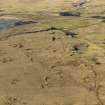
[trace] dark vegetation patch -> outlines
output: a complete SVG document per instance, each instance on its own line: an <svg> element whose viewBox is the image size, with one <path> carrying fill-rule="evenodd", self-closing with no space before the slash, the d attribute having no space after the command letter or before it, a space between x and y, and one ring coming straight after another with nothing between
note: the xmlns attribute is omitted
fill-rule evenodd
<svg viewBox="0 0 105 105"><path fill-rule="evenodd" d="M80 17L81 13L80 15L80 12L60 12L59 15L62 16L75 16Z"/></svg>
<svg viewBox="0 0 105 105"><path fill-rule="evenodd" d="M85 51L89 46L89 44L85 43L77 43L79 44L75 44L73 47L73 51L77 53L81 53Z"/></svg>
<svg viewBox="0 0 105 105"><path fill-rule="evenodd" d="M105 16L91 16L91 18L100 19L105 19Z"/></svg>
<svg viewBox="0 0 105 105"><path fill-rule="evenodd" d="M69 32L65 32L65 33L67 36L76 37L78 34L74 32L68 31Z"/></svg>
<svg viewBox="0 0 105 105"><path fill-rule="evenodd" d="M63 34L64 32L66 36L77 37L75 36L79 34L76 33L68 30L65 30L61 28L51 27L50 29L49 27L47 31L54 30L58 30L63 32Z"/></svg>
<svg viewBox="0 0 105 105"><path fill-rule="evenodd" d="M15 22L15 26L17 26L27 24L38 23L36 21L32 21L32 20L27 21L23 20L24 21L19 20L21 21L17 21Z"/></svg>
<svg viewBox="0 0 105 105"><path fill-rule="evenodd" d="M52 41L55 41L57 39L54 37L52 37Z"/></svg>

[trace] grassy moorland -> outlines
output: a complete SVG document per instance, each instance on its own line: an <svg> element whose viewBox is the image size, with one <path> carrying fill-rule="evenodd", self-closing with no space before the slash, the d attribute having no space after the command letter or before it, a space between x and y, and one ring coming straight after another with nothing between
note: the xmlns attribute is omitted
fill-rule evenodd
<svg viewBox="0 0 105 105"><path fill-rule="evenodd" d="M13 20L17 19L21 20L36 21L28 24L19 25L9 28L0 29L0 105L105 105L105 0L89 0L81 7L73 7L74 0L13 0L0 0L0 22L7 20ZM67 12L75 14L76 13L80 13L80 16L61 16L60 13L62 12Z"/></svg>

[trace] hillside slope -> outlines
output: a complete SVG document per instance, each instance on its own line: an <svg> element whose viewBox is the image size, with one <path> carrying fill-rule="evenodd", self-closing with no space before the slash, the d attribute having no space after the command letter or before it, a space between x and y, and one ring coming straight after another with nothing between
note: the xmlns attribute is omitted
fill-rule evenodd
<svg viewBox="0 0 105 105"><path fill-rule="evenodd" d="M104 14L105 6L105 0L89 0L81 7L72 6L77 1L71 0L10 0L0 0L0 21L3 25L3 21L22 20L13 26L14 27L0 29L0 105L105 105L105 18ZM81 12L79 16L63 16L59 15L59 12L68 13L77 13Z"/></svg>

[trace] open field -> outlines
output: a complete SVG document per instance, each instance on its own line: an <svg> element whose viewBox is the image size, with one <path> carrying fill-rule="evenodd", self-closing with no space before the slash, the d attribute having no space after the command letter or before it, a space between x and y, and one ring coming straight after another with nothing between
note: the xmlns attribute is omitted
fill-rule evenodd
<svg viewBox="0 0 105 105"><path fill-rule="evenodd" d="M0 105L105 105L105 0L89 0L81 7L73 7L74 0L11 0L0 0L0 22L5 21L17 20L21 20L21 22L17 22L13 27L9 27L6 23L6 28L0 29ZM71 13L71 15L75 15L76 13L80 13L80 16L61 16L59 12L65 13L65 11Z"/></svg>

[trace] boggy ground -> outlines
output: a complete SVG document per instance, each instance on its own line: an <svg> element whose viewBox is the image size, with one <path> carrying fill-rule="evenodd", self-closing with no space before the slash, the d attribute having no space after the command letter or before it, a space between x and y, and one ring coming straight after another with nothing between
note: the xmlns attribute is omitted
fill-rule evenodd
<svg viewBox="0 0 105 105"><path fill-rule="evenodd" d="M55 15L55 13L49 15L49 13L46 14L42 12L41 15L36 15L21 13L17 14L11 13L13 15L3 15L0 19L18 19L16 18L22 19L35 20L36 23L27 24L13 27L12 28L4 29L0 30L0 105L105 105L105 62L105 24L104 19L91 18L91 16L95 15L102 15L102 9L100 9L101 12L96 13L99 9L98 7L105 4L98 1L92 0L94 1L89 2L87 6L88 8L81 12L83 14L79 17L68 17ZM92 6L98 5L94 13L92 8ZM89 12L91 8L91 13Z"/></svg>

